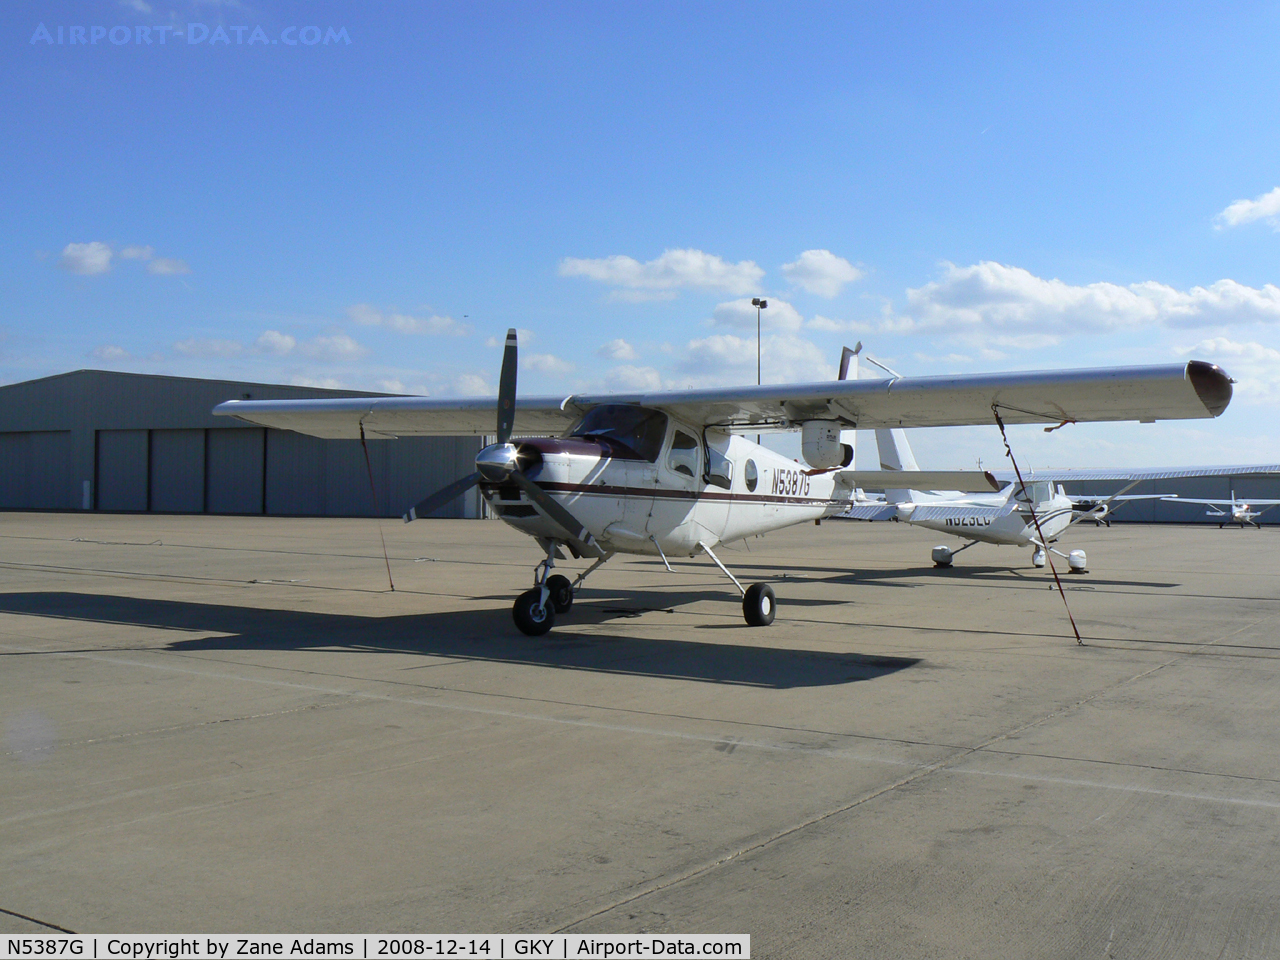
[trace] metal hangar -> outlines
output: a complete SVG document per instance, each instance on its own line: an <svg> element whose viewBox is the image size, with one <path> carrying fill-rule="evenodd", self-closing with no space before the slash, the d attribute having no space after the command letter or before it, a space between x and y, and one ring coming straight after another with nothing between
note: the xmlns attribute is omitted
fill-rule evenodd
<svg viewBox="0 0 1280 960"><path fill-rule="evenodd" d="M471 472L482 437L406 438L368 443L368 466L359 440L326 440L250 425L210 414L214 405L228 399L289 399L388 395L384 394L283 385L83 370L0 386L0 509L338 516L399 516L423 495ZM479 493L474 491L437 512L442 517L480 517Z"/></svg>

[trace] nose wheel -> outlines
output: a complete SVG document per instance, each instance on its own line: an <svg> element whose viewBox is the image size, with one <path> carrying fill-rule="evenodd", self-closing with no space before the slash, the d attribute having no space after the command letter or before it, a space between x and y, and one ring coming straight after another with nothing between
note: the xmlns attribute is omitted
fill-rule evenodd
<svg viewBox="0 0 1280 960"><path fill-rule="evenodd" d="M559 544L551 540L548 544L547 558L535 568L535 586L517 597L512 610L513 620L522 633L529 636L543 636L552 629L557 615L568 613L572 607L576 590L587 577L614 555L608 552L572 581L565 576L551 574Z"/></svg>

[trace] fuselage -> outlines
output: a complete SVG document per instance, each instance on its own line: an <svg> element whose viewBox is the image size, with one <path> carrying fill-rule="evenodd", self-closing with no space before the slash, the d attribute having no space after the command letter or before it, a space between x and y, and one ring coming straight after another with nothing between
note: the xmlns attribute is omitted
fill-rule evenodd
<svg viewBox="0 0 1280 960"><path fill-rule="evenodd" d="M1074 503L1065 494L1036 489L1039 484L1029 483L1033 498L1013 496L1013 488L995 495L963 495L933 496L916 492L912 501L898 504L899 519L926 528L968 539L1002 545L1025 546L1039 541L1042 534L1046 542L1053 542L1071 523ZM947 507L947 516L927 519L916 517L918 507L927 506ZM1031 507L1034 500L1035 520L1031 517ZM1035 521L1040 523L1038 534Z"/></svg>
<svg viewBox="0 0 1280 960"><path fill-rule="evenodd" d="M607 431L560 438L533 438L517 441L525 475L564 506L588 530L604 551L674 556L698 553L700 543L713 546L832 515L846 508L853 490L833 472L815 472L743 437L709 429L703 431L658 414L664 426L651 423L621 438ZM562 540L562 529L540 513L515 484L481 481L480 488L492 510L512 527L541 540Z"/></svg>

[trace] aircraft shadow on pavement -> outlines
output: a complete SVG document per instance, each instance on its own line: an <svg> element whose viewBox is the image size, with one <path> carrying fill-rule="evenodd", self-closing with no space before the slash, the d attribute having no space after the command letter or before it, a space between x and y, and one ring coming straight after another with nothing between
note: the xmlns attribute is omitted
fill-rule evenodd
<svg viewBox="0 0 1280 960"><path fill-rule="evenodd" d="M932 578L1041 586L1043 580L1053 581L1049 568L1019 568L1006 565L957 564L947 569L936 568L930 564L890 569L851 568L811 565L799 560L788 560L784 569L780 569L777 563L760 564L735 560L731 568L736 572L755 571L749 579L775 582L874 583L878 585L905 588L921 587L920 578ZM1066 586L1128 587L1159 589L1173 589L1184 584L1171 582L1113 579L1091 574L1083 577L1066 573L1065 561L1058 559L1058 572ZM661 561L641 561L648 563L661 567ZM816 576L796 575L796 571L807 572ZM785 598L782 603L800 602ZM827 603L843 601L821 601Z"/></svg>
<svg viewBox="0 0 1280 960"><path fill-rule="evenodd" d="M789 566L788 570L802 570L835 575L822 577L778 576L782 580L807 580L826 583L871 583L890 586L918 586L923 584L896 582L923 578L1031 585L1038 587L1054 581L1048 568L1011 569L1009 565L957 565L943 570L929 565L888 569L845 569L794 564ZM1067 574L1064 561L1059 560L1058 572L1065 586L1125 587L1168 589L1179 587L1182 583L1105 578L1092 574L1082 576ZM738 564L740 568L749 569L750 565Z"/></svg>
<svg viewBox="0 0 1280 960"><path fill-rule="evenodd" d="M758 637L758 632L742 624L743 643L713 643L697 640L671 640L573 632L530 638L517 633L507 608L387 617L373 617L68 592L0 594L0 613L35 616L206 634L172 641L157 649L179 652L216 651L323 651L337 654L378 652L532 665L564 669L780 689L836 685L878 678L917 665L920 659L756 646L744 641ZM628 601L613 598L577 603L565 622L587 626L644 611ZM104 648L81 650L61 649L50 653L102 653ZM32 653L0 653L2 658ZM135 649L110 646L108 650Z"/></svg>

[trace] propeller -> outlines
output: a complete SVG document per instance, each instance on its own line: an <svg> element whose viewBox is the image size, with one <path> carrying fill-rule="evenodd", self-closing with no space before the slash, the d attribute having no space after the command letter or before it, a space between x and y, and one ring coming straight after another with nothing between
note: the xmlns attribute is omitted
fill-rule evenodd
<svg viewBox="0 0 1280 960"><path fill-rule="evenodd" d="M525 475L522 468L519 447L509 441L514 425L517 378L517 332L513 327L507 333L500 375L495 443L483 448L477 455L475 472L452 483L425 498L408 511L403 518L406 523L425 516L454 500L482 480L497 482L511 481L517 484L529 500L549 518L563 528L570 538L594 548L595 542L587 529L566 509Z"/></svg>

